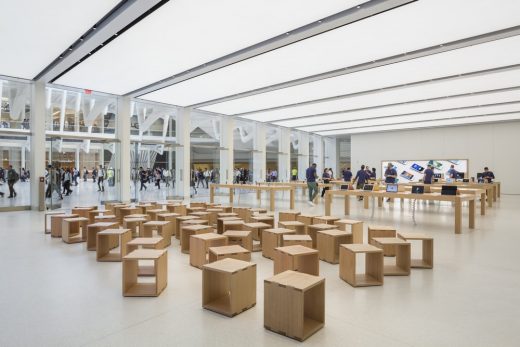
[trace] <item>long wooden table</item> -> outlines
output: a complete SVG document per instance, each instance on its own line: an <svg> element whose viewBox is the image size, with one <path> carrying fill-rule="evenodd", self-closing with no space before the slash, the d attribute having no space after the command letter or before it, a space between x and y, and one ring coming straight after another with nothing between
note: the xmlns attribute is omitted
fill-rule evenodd
<svg viewBox="0 0 520 347"><path fill-rule="evenodd" d="M468 201L468 221L470 230L475 228L475 203L476 197L474 194L448 195L442 195L438 193L418 194L414 194L406 192L390 193L383 191L346 190L328 190L325 195L325 215L331 215L331 207L333 195L344 196L344 211L345 215L350 215L350 196L363 196L367 201L369 197L378 198L393 198L430 201L446 201L455 203L454 230L456 234L461 233L462 221L462 202ZM365 207L369 205L366 200L365 202Z"/></svg>
<svg viewBox="0 0 520 347"><path fill-rule="evenodd" d="M210 203L214 203L215 189L218 188L229 188L229 201L232 205L234 201L234 194L233 190L236 189L255 190L257 193L257 200L261 198L260 191L268 191L270 196L270 211L275 211L275 193L278 191L284 191L288 190L290 193L290 209L294 209L295 197L295 187L286 185L264 185L242 184L210 184Z"/></svg>

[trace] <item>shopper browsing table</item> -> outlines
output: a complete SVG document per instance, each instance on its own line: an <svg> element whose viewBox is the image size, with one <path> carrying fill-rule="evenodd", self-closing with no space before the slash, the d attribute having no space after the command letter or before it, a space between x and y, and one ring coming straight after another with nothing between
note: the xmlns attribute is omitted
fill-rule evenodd
<svg viewBox="0 0 520 347"><path fill-rule="evenodd" d="M495 179L494 173L491 170L490 172L487 166L486 168L485 166L484 171L482 174L482 178L485 183L492 183L493 179Z"/></svg>
<svg viewBox="0 0 520 347"><path fill-rule="evenodd" d="M386 169L384 174L385 178L385 183L390 184L395 184L397 177L397 172L393 166L393 164L391 163L389 163L387 169ZM389 199L388 197L387 201L391 201L390 197Z"/></svg>
<svg viewBox="0 0 520 347"><path fill-rule="evenodd" d="M447 173L448 173L448 177L452 179L457 179L458 173L453 164L452 166L451 164L450 168Z"/></svg>
<svg viewBox="0 0 520 347"><path fill-rule="evenodd" d="M432 184L433 177L434 173L432 165L428 165L427 168L424 173L424 183L427 184Z"/></svg>
<svg viewBox="0 0 520 347"><path fill-rule="evenodd" d="M366 172L365 167L364 165L361 165L361 168L357 173L354 179L354 183L356 183L356 189L362 189L364 185L368 180L369 178L369 174ZM363 197L361 196L357 198L359 201L363 200Z"/></svg>
<svg viewBox="0 0 520 347"><path fill-rule="evenodd" d="M306 171L307 186L309 191L309 200L308 204L312 206L314 206L314 205L313 201L316 196L318 192L318 187L316 181L317 176L318 178L316 171L316 165L314 162Z"/></svg>

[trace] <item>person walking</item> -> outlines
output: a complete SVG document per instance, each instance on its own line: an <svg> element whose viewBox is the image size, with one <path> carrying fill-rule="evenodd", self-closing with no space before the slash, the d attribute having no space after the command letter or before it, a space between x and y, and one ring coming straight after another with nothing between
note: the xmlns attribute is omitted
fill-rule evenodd
<svg viewBox="0 0 520 347"><path fill-rule="evenodd" d="M356 189L362 189L364 185L368 180L369 176L366 171L365 166L366 165L361 165L361 169L357 172L353 183L356 183ZM359 201L363 200L363 196L359 196L357 201Z"/></svg>
<svg viewBox="0 0 520 347"><path fill-rule="evenodd" d="M155 171L155 178L156 184L155 184L157 187L159 191L160 189L161 173L160 169L158 167Z"/></svg>
<svg viewBox="0 0 520 347"><path fill-rule="evenodd" d="M139 170L140 184L140 191L142 191L144 187L145 191L147 190L147 186L145 184L147 181L147 172L142 168L144 167L140 167Z"/></svg>
<svg viewBox="0 0 520 347"><path fill-rule="evenodd" d="M313 202L318 192L318 187L316 181L317 176L318 178L316 171L316 166L317 166L314 162L308 169L307 167L306 174L307 185L309 192L309 199L308 204L311 206L316 206Z"/></svg>
<svg viewBox="0 0 520 347"><path fill-rule="evenodd" d="M84 167L83 170L83 179L85 183L87 181L88 173L89 173L86 167Z"/></svg>
<svg viewBox="0 0 520 347"><path fill-rule="evenodd" d="M322 177L323 183L328 184L330 183L331 176L330 169L329 171L326 167L323 172ZM321 197L323 198L325 194L326 191L330 189L329 188L328 186L324 186L322 190Z"/></svg>
<svg viewBox="0 0 520 347"><path fill-rule="evenodd" d="M106 174L105 170L102 165L99 166L98 177L98 192L104 192L104 180L106 176Z"/></svg>
<svg viewBox="0 0 520 347"><path fill-rule="evenodd" d="M208 187L209 189L209 182L211 173L210 172L207 167L206 169L205 167L204 173L203 171L204 181L207 189Z"/></svg>
<svg viewBox="0 0 520 347"><path fill-rule="evenodd" d="M8 171L7 174L7 181L9 189L9 194L8 198L13 198L17 196L17 194L14 188L14 184L19 180L19 175L12 166L13 165L9 165Z"/></svg>
<svg viewBox="0 0 520 347"><path fill-rule="evenodd" d="M65 196L69 196L72 192L71 188L72 174L71 169L69 168L67 168L64 173L63 184L64 189L65 193Z"/></svg>

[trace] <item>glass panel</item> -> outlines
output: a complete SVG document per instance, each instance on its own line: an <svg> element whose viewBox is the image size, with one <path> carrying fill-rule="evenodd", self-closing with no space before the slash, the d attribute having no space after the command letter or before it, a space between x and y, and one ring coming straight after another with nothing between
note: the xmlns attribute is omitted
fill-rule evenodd
<svg viewBox="0 0 520 347"><path fill-rule="evenodd" d="M31 172L29 165L29 142L27 136L0 136L0 196L0 207L31 206L30 187L29 179Z"/></svg>
<svg viewBox="0 0 520 347"><path fill-rule="evenodd" d="M296 135L297 134L291 133L290 138L290 158L291 176L291 180L298 180L298 139Z"/></svg>
<svg viewBox="0 0 520 347"><path fill-rule="evenodd" d="M280 128L276 127L272 127L266 126L266 168L267 172L265 180L268 182L277 182L279 179L279 162L278 164L279 156Z"/></svg>
<svg viewBox="0 0 520 347"><path fill-rule="evenodd" d="M235 124L235 128L233 132L234 150L234 183L245 183L252 182L253 178L253 156L255 129L255 124L246 122L236 120Z"/></svg>

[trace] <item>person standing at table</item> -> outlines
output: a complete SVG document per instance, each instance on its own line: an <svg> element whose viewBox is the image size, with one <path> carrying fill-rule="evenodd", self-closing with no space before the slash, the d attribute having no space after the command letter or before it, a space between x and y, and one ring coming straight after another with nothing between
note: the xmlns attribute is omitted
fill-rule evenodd
<svg viewBox="0 0 520 347"><path fill-rule="evenodd" d="M324 184L328 184L330 183L331 175L330 170L326 168L325 168L322 175L322 179ZM329 188L328 186L324 186L322 189L321 197L323 198L325 194L326 191L330 189Z"/></svg>
<svg viewBox="0 0 520 347"><path fill-rule="evenodd" d="M485 166L484 171L482 174L482 178L485 183L492 183L493 179L495 179L494 173L492 171L491 172L487 166L486 168Z"/></svg>
<svg viewBox="0 0 520 347"><path fill-rule="evenodd" d="M457 170L456 170L454 165L451 165L450 168L447 173L449 178L453 179L457 179L458 174Z"/></svg>
<svg viewBox="0 0 520 347"><path fill-rule="evenodd" d="M316 166L317 166L314 162L308 169L307 167L306 174L307 185L309 192L309 199L308 204L312 206L316 206L313 202L313 201L316 196L318 192L318 187L316 181L317 176L318 178L316 171Z"/></svg>
<svg viewBox="0 0 520 347"><path fill-rule="evenodd" d="M298 174L298 170L295 168L293 168L291 172L291 177L292 175L291 179L292 181L296 181L297 179Z"/></svg>
<svg viewBox="0 0 520 347"><path fill-rule="evenodd" d="M423 180L425 184L432 184L433 177L434 175L434 171L432 165L428 165L426 170L424 172L424 178Z"/></svg>
<svg viewBox="0 0 520 347"><path fill-rule="evenodd" d="M372 170L370 174L370 179L376 180L377 176L376 172L376 168L372 168Z"/></svg>
<svg viewBox="0 0 520 347"><path fill-rule="evenodd" d="M386 170L385 171L384 175L385 177L385 183L390 184L395 184L397 177L397 172L393 166L393 164L391 163L389 163ZM387 198L387 202L391 201L391 199L389 198Z"/></svg>
<svg viewBox="0 0 520 347"><path fill-rule="evenodd" d="M369 177L369 176L366 171L365 166L366 165L361 165L361 168L357 173L354 179L354 182L352 183L356 183L356 189L362 189L365 183L368 181ZM363 200L363 197L359 195L358 200L359 201Z"/></svg>
<svg viewBox="0 0 520 347"><path fill-rule="evenodd" d="M350 182L352 179L353 175L351 170L350 167L349 167L344 170L343 171L343 180L346 182Z"/></svg>

